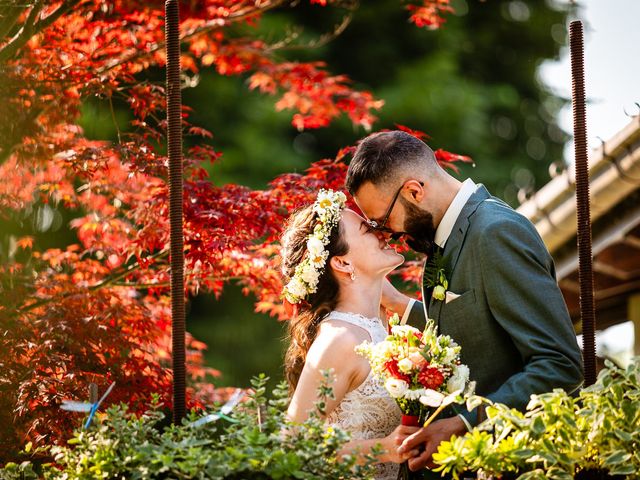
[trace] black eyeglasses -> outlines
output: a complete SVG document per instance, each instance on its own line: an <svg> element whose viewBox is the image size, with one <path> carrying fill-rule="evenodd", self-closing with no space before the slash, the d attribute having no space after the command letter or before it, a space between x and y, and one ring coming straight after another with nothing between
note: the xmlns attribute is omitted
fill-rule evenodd
<svg viewBox="0 0 640 480"><path fill-rule="evenodd" d="M407 232L396 232L390 228L386 226L390 215L396 203L400 193L404 187L406 182L404 182L396 192L390 205L386 211L380 224L374 220L368 220L368 223L371 228L376 231L385 234L389 234L393 240L397 240ZM421 180L419 185L424 186L424 184Z"/></svg>

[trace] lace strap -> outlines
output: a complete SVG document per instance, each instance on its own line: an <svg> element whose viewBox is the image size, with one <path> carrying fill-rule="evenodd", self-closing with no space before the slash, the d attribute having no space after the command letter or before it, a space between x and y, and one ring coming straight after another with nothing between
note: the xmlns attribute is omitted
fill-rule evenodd
<svg viewBox="0 0 640 480"><path fill-rule="evenodd" d="M327 315L322 321L333 319L346 322L364 329L373 337L372 332L383 328L381 321L377 318L370 318L360 314L349 312L343 312L334 310Z"/></svg>

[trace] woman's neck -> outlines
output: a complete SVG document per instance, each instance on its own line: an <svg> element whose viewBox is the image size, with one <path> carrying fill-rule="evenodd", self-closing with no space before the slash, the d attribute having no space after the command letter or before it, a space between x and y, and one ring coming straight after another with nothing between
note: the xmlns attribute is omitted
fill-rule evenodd
<svg viewBox="0 0 640 480"><path fill-rule="evenodd" d="M342 283L340 290L339 298L335 309L339 311L357 313L369 318L375 318L380 316L380 305L382 289L382 278L368 282L358 281L351 283Z"/></svg>

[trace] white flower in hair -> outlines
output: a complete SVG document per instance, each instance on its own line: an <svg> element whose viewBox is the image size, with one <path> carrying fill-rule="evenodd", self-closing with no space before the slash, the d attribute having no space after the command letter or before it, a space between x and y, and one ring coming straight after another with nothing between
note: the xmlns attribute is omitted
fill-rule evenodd
<svg viewBox="0 0 640 480"><path fill-rule="evenodd" d="M308 264L304 266L302 272L301 277L303 281L310 285L313 284L317 284L319 280L319 276L320 272L313 267L315 266Z"/></svg>
<svg viewBox="0 0 640 480"><path fill-rule="evenodd" d="M328 209L333 205L334 201L335 192L328 190L321 190L319 193L316 201L313 208L314 212L315 212L321 215L325 214L327 209Z"/></svg>
<svg viewBox="0 0 640 480"><path fill-rule="evenodd" d="M321 239L314 236L310 238L307 242L307 249L309 253L314 256L318 256L322 254L324 250L324 245Z"/></svg>
<svg viewBox="0 0 640 480"><path fill-rule="evenodd" d="M319 193L312 209L318 216L318 222L314 227L313 232L307 238L307 253L301 262L296 268L293 276L284 288L283 295L287 301L293 304L298 303L303 300L310 294L316 292L320 276L323 272L329 253L325 248L329 241L332 230L339 222L341 215L346 203L346 196L343 192L322 189Z"/></svg>
<svg viewBox="0 0 640 480"><path fill-rule="evenodd" d="M287 289L291 295L295 297L302 298L307 294L307 288L303 282L298 278L294 278L287 284Z"/></svg>

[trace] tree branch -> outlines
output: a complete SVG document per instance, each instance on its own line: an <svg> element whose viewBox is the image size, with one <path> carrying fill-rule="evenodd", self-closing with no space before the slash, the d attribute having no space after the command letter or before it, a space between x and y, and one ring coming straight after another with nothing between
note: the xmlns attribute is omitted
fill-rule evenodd
<svg viewBox="0 0 640 480"><path fill-rule="evenodd" d="M0 63L5 62L14 55L36 34L47 28L61 16L66 13L83 0L65 0L59 8L45 18L41 20L36 24L37 17L44 6L43 0L36 0L28 17L24 24L11 40L0 49Z"/></svg>
<svg viewBox="0 0 640 480"><path fill-rule="evenodd" d="M39 14L44 6L42 0L36 0L27 18L22 26L18 31L0 51L0 63L7 59L27 42L32 37L34 30L34 26Z"/></svg>
<svg viewBox="0 0 640 480"><path fill-rule="evenodd" d="M146 283L124 282L115 282L110 285L116 287L123 287L139 289L162 288L170 288L170 282L156 283ZM207 277L206 280L227 282L235 280L240 280L243 278L240 276L227 276L223 277ZM189 281L191 281L190 277L185 277L185 285L188 285Z"/></svg>
<svg viewBox="0 0 640 480"><path fill-rule="evenodd" d="M105 279L87 288L87 291L94 291L112 285L125 277L134 271L142 267L139 262L134 263L134 264L124 267L118 272L112 276ZM77 290L37 301L22 308L16 309L16 314L22 314L55 301L59 301L73 295L78 294ZM149 260L155 260L166 256L170 253L168 249L165 249L145 258Z"/></svg>
<svg viewBox="0 0 640 480"><path fill-rule="evenodd" d="M343 33L352 20L353 14L350 12L344 16L341 22L335 25L332 31L322 35L316 40L312 40L308 42L300 44L292 44L292 42L299 34L297 33L291 37L275 43L268 47L266 51L270 52L286 50L294 50L318 48L323 47Z"/></svg>
<svg viewBox="0 0 640 480"><path fill-rule="evenodd" d="M25 4L19 5L11 5L5 6L2 10L3 15L3 19L0 25L0 40L9 35L15 24L20 17L24 9L28 8L31 5Z"/></svg>
<svg viewBox="0 0 640 480"><path fill-rule="evenodd" d="M210 32L224 27L231 23L235 23L255 15L269 11L286 3L289 3L293 0L275 0L265 6L251 9L247 9L235 13L223 19L213 19L193 29L181 36L181 42L189 39L197 35ZM122 57L112 62L97 70L98 75L105 73L119 66L134 60L148 56L165 47L165 42L161 41L153 45L148 49L144 51L137 51L127 56Z"/></svg>
<svg viewBox="0 0 640 480"><path fill-rule="evenodd" d="M83 0L66 0L57 10L50 14L45 18L40 21L37 26L37 31L42 31L47 28L63 15L69 11Z"/></svg>

